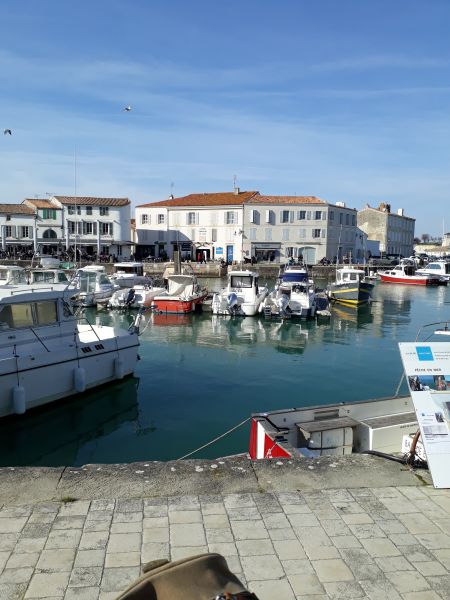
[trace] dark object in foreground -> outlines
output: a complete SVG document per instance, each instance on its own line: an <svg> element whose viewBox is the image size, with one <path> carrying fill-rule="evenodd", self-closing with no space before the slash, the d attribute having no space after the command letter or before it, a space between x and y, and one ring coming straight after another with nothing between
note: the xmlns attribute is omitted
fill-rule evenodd
<svg viewBox="0 0 450 600"><path fill-rule="evenodd" d="M144 566L144 574L133 584L119 596L118 600L258 600L255 595L245 590L241 582L229 569L224 557L218 554L213 553L197 555L173 562L163 561L155 561Z"/></svg>

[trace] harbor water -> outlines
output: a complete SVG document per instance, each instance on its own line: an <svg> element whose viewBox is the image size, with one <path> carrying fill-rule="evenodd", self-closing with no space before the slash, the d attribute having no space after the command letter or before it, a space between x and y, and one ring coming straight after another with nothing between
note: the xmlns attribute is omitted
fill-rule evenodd
<svg viewBox="0 0 450 600"><path fill-rule="evenodd" d="M358 309L337 305L331 307L332 319L319 321L272 321L259 317L215 317L209 313L186 315L159 315L148 313L142 323L140 358L133 377L16 417L4 419L0 422L0 466L38 465L53 466L177 459L202 446L247 418L253 413L276 409L376 398L394 394L403 373L397 343L415 340L419 328L425 324L450 319L450 290L445 287L414 287L376 283L372 304ZM249 422L219 441L195 454L192 458L213 458L247 451ZM91 321L128 327L134 315L130 313L88 310L86 314ZM210 280L207 285L212 289L220 287L220 280ZM432 332L426 329L420 339Z"/></svg>

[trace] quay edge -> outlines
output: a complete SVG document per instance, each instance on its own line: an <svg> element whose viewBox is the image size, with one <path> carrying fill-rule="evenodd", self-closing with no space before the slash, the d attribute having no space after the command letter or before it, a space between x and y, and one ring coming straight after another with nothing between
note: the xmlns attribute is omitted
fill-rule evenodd
<svg viewBox="0 0 450 600"><path fill-rule="evenodd" d="M321 457L316 459L272 460L253 461L244 456L220 458L215 460L152 461L126 464L96 464L79 467L0 467L0 504L30 504L49 501L89 500L107 498L147 498L192 495L194 489L196 495L222 495L234 493L261 493L322 490L327 489L432 486L431 476L426 469L413 470L399 463L373 456L356 454L342 457Z"/></svg>

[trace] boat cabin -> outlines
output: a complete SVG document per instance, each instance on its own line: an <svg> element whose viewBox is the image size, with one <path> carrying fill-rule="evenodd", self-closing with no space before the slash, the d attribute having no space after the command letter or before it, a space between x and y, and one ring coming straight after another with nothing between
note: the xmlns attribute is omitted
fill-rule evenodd
<svg viewBox="0 0 450 600"><path fill-rule="evenodd" d="M63 291L55 292L39 292L38 297L35 291L31 293L11 291L11 295L4 295L0 300L0 331L15 329L56 325L62 320L70 319L73 315L71 307ZM7 341L9 347L12 341Z"/></svg>
<svg viewBox="0 0 450 600"><path fill-rule="evenodd" d="M68 279L67 274L63 270L57 269L34 269L28 272L28 280L30 284L41 283L46 283L50 284L61 283L69 284L70 280Z"/></svg>
<svg viewBox="0 0 450 600"><path fill-rule="evenodd" d="M244 289L250 289L255 288L258 294L259 283L259 276L257 273L249 271L231 271L229 274L228 292L238 292Z"/></svg>
<svg viewBox="0 0 450 600"><path fill-rule="evenodd" d="M27 279L25 268L14 265L0 265L0 285L12 285L27 284Z"/></svg>
<svg viewBox="0 0 450 600"><path fill-rule="evenodd" d="M81 292L91 293L96 291L103 286L109 285L112 288L113 285L110 280L108 276L104 271L91 269L88 267L78 270L76 275L78 282L77 286Z"/></svg>
<svg viewBox="0 0 450 600"><path fill-rule="evenodd" d="M336 270L336 284L353 283L364 280L365 275L365 271L361 269L345 268Z"/></svg>
<svg viewBox="0 0 450 600"><path fill-rule="evenodd" d="M121 263L114 263L114 274L133 274L139 276L144 276L144 268L143 263L137 262L123 262Z"/></svg>

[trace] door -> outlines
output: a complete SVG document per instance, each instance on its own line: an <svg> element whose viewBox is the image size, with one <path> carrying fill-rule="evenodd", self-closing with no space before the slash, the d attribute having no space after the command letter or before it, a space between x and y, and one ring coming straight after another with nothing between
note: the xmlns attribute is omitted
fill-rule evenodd
<svg viewBox="0 0 450 600"><path fill-rule="evenodd" d="M232 263L233 261L233 245L227 245L226 250L227 259L227 263Z"/></svg>

